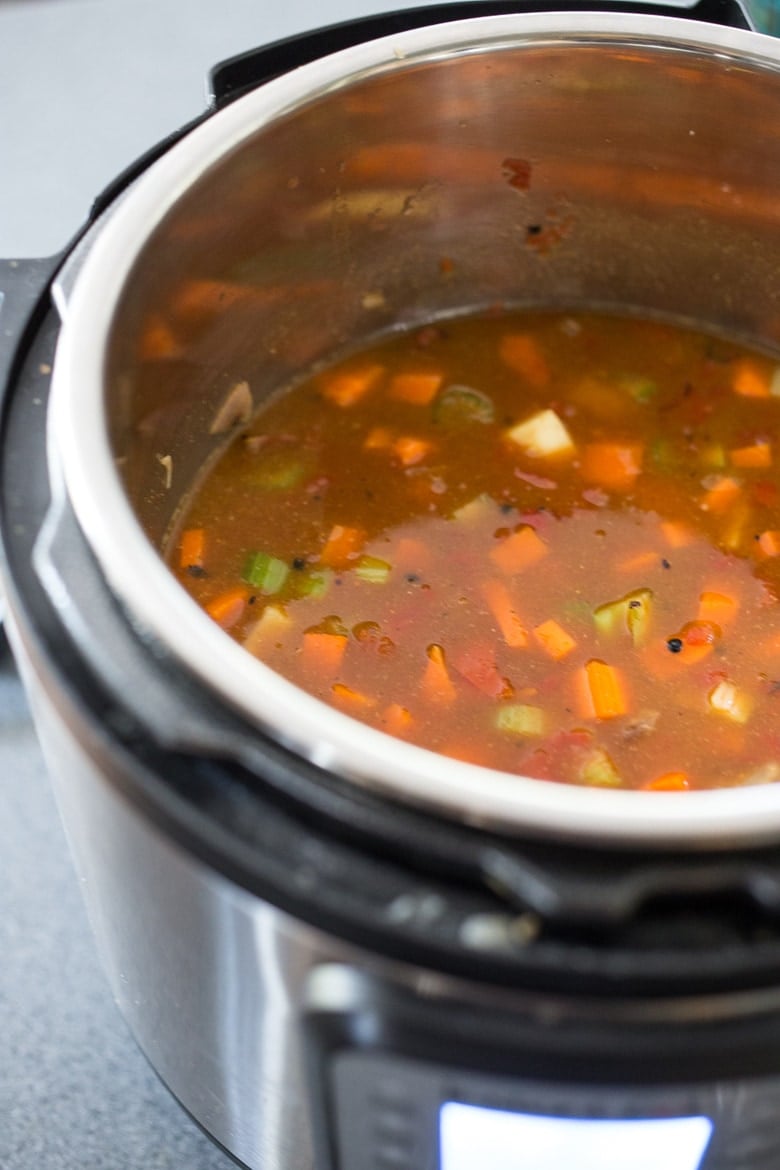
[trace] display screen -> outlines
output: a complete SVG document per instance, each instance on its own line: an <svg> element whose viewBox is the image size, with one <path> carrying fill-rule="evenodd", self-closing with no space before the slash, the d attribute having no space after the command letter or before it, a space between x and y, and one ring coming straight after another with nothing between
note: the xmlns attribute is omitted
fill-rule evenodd
<svg viewBox="0 0 780 1170"><path fill-rule="evenodd" d="M702 1116L657 1119L597 1120L538 1116L447 1101L440 1110L440 1170L559 1170L652 1170L700 1170L714 1126L709 1118Z"/></svg>

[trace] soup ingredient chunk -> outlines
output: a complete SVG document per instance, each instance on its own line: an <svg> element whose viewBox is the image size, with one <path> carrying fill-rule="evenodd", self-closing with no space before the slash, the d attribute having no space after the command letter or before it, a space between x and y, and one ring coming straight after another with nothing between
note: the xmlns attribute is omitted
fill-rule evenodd
<svg viewBox="0 0 780 1170"><path fill-rule="evenodd" d="M167 552L172 570L213 621L275 671L341 712L434 752L517 775L601 789L637 789L661 793L778 782L780 769L780 367L774 358L725 338L628 315L540 311L445 319L416 333L394 334L313 374L270 399L199 484Z"/></svg>

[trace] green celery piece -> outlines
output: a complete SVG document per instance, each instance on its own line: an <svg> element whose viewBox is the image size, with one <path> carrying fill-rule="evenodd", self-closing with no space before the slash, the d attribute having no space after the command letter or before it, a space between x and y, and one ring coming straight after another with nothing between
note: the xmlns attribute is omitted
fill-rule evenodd
<svg viewBox="0 0 780 1170"><path fill-rule="evenodd" d="M621 385L637 403L644 405L652 401L658 391L657 383L651 378L641 375L629 375L621 379Z"/></svg>
<svg viewBox="0 0 780 1170"><path fill-rule="evenodd" d="M307 472L306 464L298 456L286 451L278 451L258 456L258 461L247 477L252 486L270 491L288 490L300 484Z"/></svg>
<svg viewBox="0 0 780 1170"><path fill-rule="evenodd" d="M602 749L595 749L586 759L580 768L579 775L580 780L583 784L594 787L620 787L622 782L620 776L608 754Z"/></svg>
<svg viewBox="0 0 780 1170"><path fill-rule="evenodd" d="M491 398L482 392L466 385L452 384L441 391L434 402L433 415L435 423L451 426L464 425L474 422L490 423L495 420L495 408Z"/></svg>
<svg viewBox="0 0 780 1170"><path fill-rule="evenodd" d="M522 737L531 737L544 735L545 729L545 722L544 711L538 707L522 704L502 705L498 710L495 717L495 725L498 730L505 733Z"/></svg>
<svg viewBox="0 0 780 1170"><path fill-rule="evenodd" d="M291 592L295 598L319 598L325 596L331 585L334 574L330 569L317 569L303 572L297 572L290 578Z"/></svg>
<svg viewBox="0 0 780 1170"><path fill-rule="evenodd" d="M619 599L596 608L593 612L593 618L598 631L602 634L609 636L626 631L630 634L634 645L639 646L646 640L652 615L653 592L649 589L641 589L632 592Z"/></svg>
<svg viewBox="0 0 780 1170"><path fill-rule="evenodd" d="M354 569L355 576L364 581L376 584L384 584L388 579L392 568L389 563L373 556L363 555L358 560Z"/></svg>
<svg viewBox="0 0 780 1170"><path fill-rule="evenodd" d="M284 586L290 571L289 565L280 559L264 552L260 551L251 554L247 560L243 572L243 579L254 588L259 589L265 596L272 596L278 594Z"/></svg>

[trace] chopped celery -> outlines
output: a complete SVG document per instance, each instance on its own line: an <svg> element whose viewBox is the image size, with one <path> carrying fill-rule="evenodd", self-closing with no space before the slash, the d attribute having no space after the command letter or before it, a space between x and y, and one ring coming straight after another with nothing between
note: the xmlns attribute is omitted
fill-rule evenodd
<svg viewBox="0 0 780 1170"><path fill-rule="evenodd" d="M434 405L433 416L436 423L448 426L466 425L473 422L490 423L494 421L495 412L492 400L485 394L469 386L458 384L450 384L438 395Z"/></svg>
<svg viewBox="0 0 780 1170"><path fill-rule="evenodd" d="M290 591L295 598L318 598L324 596L330 587L334 575L331 570L318 568L296 573L290 580L291 587Z"/></svg>
<svg viewBox="0 0 780 1170"><path fill-rule="evenodd" d="M579 779L583 784L594 787L620 787L622 783L621 778L613 762L604 749L598 748L589 754L583 763L579 771Z"/></svg>
<svg viewBox="0 0 780 1170"><path fill-rule="evenodd" d="M356 577L369 583L380 584L385 584L391 574L391 565L385 561L369 555L363 555L358 560L353 571Z"/></svg>
<svg viewBox="0 0 780 1170"><path fill-rule="evenodd" d="M270 596L278 594L284 586L290 571L289 565L280 559L264 552L255 552L249 556L244 567L243 580L264 594Z"/></svg>
<svg viewBox="0 0 780 1170"><path fill-rule="evenodd" d="M499 731L509 734L524 737L541 736L545 730L545 718L544 711L538 707L522 704L512 704L499 707L495 717L495 725Z"/></svg>
<svg viewBox="0 0 780 1170"><path fill-rule="evenodd" d="M698 454L700 465L709 469L715 469L720 470L726 467L727 463L726 453L722 443L713 442L701 447Z"/></svg>
<svg viewBox="0 0 780 1170"><path fill-rule="evenodd" d="M597 607L593 612L593 618L598 631L605 635L613 635L624 631L629 633L634 644L638 646L643 644L649 631L652 613L653 592L648 589L639 589L617 600Z"/></svg>
<svg viewBox="0 0 780 1170"><path fill-rule="evenodd" d="M284 450L265 453L258 457L258 461L248 474L247 479L252 486L271 491L287 490L300 484L307 472L307 465L297 454Z"/></svg>
<svg viewBox="0 0 780 1170"><path fill-rule="evenodd" d="M640 375L628 375L621 379L621 385L636 402L643 405L652 401L658 392L657 384L653 379Z"/></svg>

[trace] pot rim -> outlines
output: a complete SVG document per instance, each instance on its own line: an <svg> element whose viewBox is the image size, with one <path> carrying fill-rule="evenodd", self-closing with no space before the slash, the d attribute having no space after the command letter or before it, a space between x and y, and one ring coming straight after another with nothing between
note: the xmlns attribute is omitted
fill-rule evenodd
<svg viewBox="0 0 780 1170"><path fill-rule="evenodd" d="M674 794L583 789L491 770L445 757L374 730L309 695L261 663L216 626L179 585L141 529L120 480L109 446L103 383L107 341L116 307L132 268L151 233L202 173L262 128L299 107L355 81L438 57L528 45L617 44L701 53L780 70L780 46L768 36L670 17L595 12L483 17L396 34L333 54L271 81L207 119L154 164L125 195L97 231L67 299L53 373L49 421L49 462L60 470L78 522L110 585L137 625L172 652L178 662L258 728L309 761L387 797L459 820L511 834L529 834L591 844L653 848L724 848L780 840L780 785Z"/></svg>

